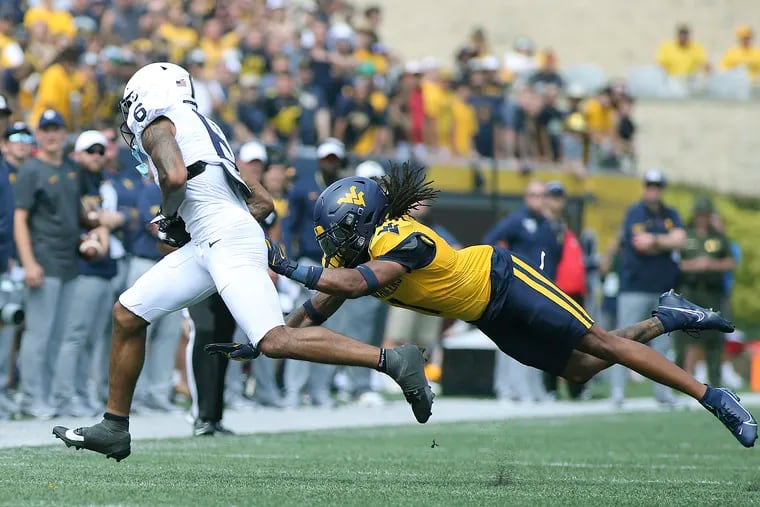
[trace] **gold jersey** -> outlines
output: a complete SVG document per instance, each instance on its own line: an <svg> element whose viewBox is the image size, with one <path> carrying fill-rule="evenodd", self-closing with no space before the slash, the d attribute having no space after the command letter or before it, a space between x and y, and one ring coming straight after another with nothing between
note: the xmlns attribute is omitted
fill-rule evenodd
<svg viewBox="0 0 760 507"><path fill-rule="evenodd" d="M456 250L432 229L409 217L388 220L378 227L370 242L369 253L371 259L395 261L405 266L409 271L389 285L380 289L373 295L394 306L406 308L428 314L470 321L477 320L483 313L489 302L491 291L490 282L492 246L482 245Z"/></svg>

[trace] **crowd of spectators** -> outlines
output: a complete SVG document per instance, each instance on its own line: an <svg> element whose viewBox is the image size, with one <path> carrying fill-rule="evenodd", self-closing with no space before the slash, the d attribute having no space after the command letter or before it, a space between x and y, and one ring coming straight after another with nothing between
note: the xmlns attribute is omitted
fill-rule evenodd
<svg viewBox="0 0 760 507"><path fill-rule="evenodd" d="M594 89L562 79L557 52L549 48L539 51L528 37L517 37L513 49L502 58L491 53L487 33L477 28L449 63L429 56L416 61L405 60L379 36L384 14L378 5L359 11L343 0L294 3L283 0L234 0L227 2L156 0L141 2L134 0L74 0L67 2L40 0L25 11L16 1L0 3L0 52L3 70L0 85L19 119L35 126L42 111L49 108L61 112L72 132L113 125L115 108L125 82L135 69L151 61L170 61L186 66L193 77L199 110L217 121L235 146L254 138L282 145L288 155L311 154L318 142L334 135L358 156L383 156L468 165L490 159L509 167L528 170L537 165L558 166L583 176L587 168L631 168L633 159L632 102L621 81Z"/></svg>

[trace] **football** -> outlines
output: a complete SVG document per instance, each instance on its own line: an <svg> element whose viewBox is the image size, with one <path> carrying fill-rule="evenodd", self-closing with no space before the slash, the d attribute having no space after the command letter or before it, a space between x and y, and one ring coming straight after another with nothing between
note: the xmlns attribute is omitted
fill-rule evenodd
<svg viewBox="0 0 760 507"><path fill-rule="evenodd" d="M86 260L93 260L102 258L105 253L105 250L102 245L100 239L98 231L90 231L90 232L81 236L78 247L79 255Z"/></svg>

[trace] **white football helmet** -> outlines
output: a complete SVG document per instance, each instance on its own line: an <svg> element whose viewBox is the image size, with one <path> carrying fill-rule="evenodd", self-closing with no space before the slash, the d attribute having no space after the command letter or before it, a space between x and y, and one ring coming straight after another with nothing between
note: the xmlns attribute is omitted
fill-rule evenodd
<svg viewBox="0 0 760 507"><path fill-rule="evenodd" d="M128 115L137 113L132 110L138 104L147 103L164 107L175 104L186 104L197 109L195 98L193 81L188 71L176 64L165 62L150 63L136 71L126 84L122 100L119 103L119 108L124 118L121 128L122 133L131 147L134 141L134 135L127 126Z"/></svg>

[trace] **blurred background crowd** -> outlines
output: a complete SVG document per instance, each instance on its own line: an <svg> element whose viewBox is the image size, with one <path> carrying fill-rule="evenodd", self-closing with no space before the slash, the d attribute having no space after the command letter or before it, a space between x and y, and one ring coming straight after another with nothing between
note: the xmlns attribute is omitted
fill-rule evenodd
<svg viewBox="0 0 760 507"><path fill-rule="evenodd" d="M0 2L0 130L3 134L0 176L0 313L0 417L96 414L104 404L110 336L109 309L120 292L169 251L158 243L150 221L158 211L160 192L152 182L142 180L119 133L117 105L128 77L140 66L158 60L184 65L193 77L198 109L221 126L242 163L255 167L276 202L278 220L268 232L302 262L320 262L321 254L312 230L311 207L324 186L344 175L381 176L391 159L474 168L514 169L528 178L538 167L581 180L594 173L637 174L634 95L676 96L701 90L740 93L760 76L760 48L754 47L751 27L737 27L737 44L712 64L685 24L658 49L653 65L621 79L607 80L592 68L561 69L557 50L543 47L519 35L506 55L493 54L487 33L481 27L453 35L464 40L449 62L431 56L407 61L380 37L383 3L358 7L346 1L232 0L224 3L205 0L45 0L34 2ZM631 207L612 244L597 246L593 232L568 223L567 188L559 181L525 183L524 205L488 229L481 241L530 253L548 248L562 252L560 265L546 268L565 291L585 304L607 329L644 318L660 293L676 285L699 303L729 311L733 276L740 254L708 196L694 201L692 217L681 217L663 203L664 173L651 170L645 174L641 202ZM261 359L220 369L226 406L260 405L282 407L344 403L383 404L385 383L371 372ZM198 397L192 350L196 333L213 334L218 303L210 303L206 317L197 309L165 318L150 328L148 355L135 399L136 410L177 411L182 401ZM444 364L441 336L467 332L466 325L384 306L371 298L349 302L326 325L379 346L416 340L433 351L428 376L440 381ZM712 382L742 381L725 359L733 353L722 335L703 340L698 348L685 337L664 337L653 345ZM537 401L556 398L558 382L497 355L492 388L499 398ZM274 277L285 314L309 295L288 281ZM628 371L611 371L609 397L622 404ZM465 247L427 207L418 216L454 244ZM568 386L570 398L589 398L589 386ZM656 233L672 237L667 249L651 248ZM678 404L668 390L654 393L665 406Z"/></svg>

